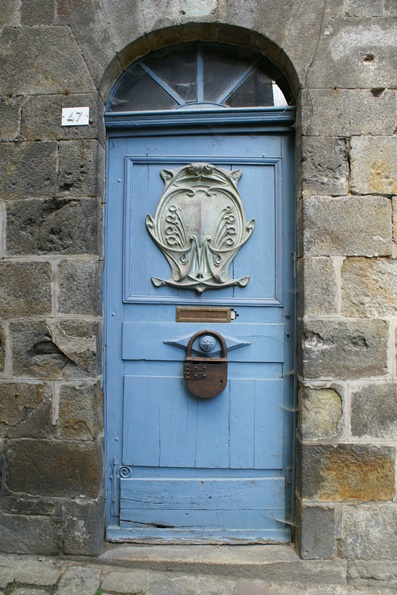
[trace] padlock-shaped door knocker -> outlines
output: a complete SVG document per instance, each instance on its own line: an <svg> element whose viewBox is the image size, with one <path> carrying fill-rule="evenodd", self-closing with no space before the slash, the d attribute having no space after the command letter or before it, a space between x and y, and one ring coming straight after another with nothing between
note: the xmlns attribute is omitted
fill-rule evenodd
<svg viewBox="0 0 397 595"><path fill-rule="evenodd" d="M228 366L226 342L222 335L215 331L211 330L202 330L197 332L191 337L187 346L185 363L184 364L184 377L187 386L191 393L198 397L205 398L211 398L216 396L226 388L227 382L227 370ZM215 337L219 342L221 346L221 357L217 358L203 357L192 357L191 353L193 344L196 339L204 335L209 335Z"/></svg>

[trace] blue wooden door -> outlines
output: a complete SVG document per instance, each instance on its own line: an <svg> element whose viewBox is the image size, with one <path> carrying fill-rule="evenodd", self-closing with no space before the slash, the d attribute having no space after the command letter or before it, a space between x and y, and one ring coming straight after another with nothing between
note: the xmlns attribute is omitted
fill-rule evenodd
<svg viewBox="0 0 397 595"><path fill-rule="evenodd" d="M109 137L106 234L105 311L106 412L108 536L114 540L241 543L282 542L290 540L294 387L294 343L293 339L294 295L293 261L294 251L293 158L291 137L259 130L207 129L172 133L165 128L129 137L114 133ZM152 283L152 277L166 279L171 275L168 262L148 232L145 222L147 215L154 215L165 185L160 171L174 171L191 163L208 163L227 171L242 170L238 188L248 219L255 219L255 230L229 267L232 278L250 277L246 287L235 286L202 292ZM182 378L185 347L190 336L205 327L223 334L228 344L228 382L225 391L211 399L193 397ZM177 322L181 307L191 314L193 307L236 314L230 322Z"/></svg>

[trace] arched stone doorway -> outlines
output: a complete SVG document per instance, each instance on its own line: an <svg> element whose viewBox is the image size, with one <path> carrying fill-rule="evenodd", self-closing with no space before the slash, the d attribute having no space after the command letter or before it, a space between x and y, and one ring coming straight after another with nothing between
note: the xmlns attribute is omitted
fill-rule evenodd
<svg viewBox="0 0 397 595"><path fill-rule="evenodd" d="M263 56L244 49L213 44L187 44L150 54L128 68L114 86L107 104L108 149L105 288L106 470L108 537L113 540L204 543L256 543L289 541L292 512L294 400L294 331L295 297L293 268L295 248L293 146L294 109L288 83L275 66ZM193 397L183 380L183 362L190 336L206 329L209 339L219 332L226 342L228 364L227 387L211 399L198 388ZM222 340L215 339L213 350L206 353L204 344L193 342L193 356L203 358L196 370L199 381L211 373L211 367L220 355Z"/></svg>

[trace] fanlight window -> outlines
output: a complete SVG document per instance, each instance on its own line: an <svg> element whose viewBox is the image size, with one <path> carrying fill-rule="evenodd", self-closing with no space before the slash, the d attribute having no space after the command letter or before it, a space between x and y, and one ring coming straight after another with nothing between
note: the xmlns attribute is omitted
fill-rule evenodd
<svg viewBox="0 0 397 595"><path fill-rule="evenodd" d="M277 68L267 59L261 55L242 49L211 44L185 45L155 52L130 66L119 79L113 89L107 104L107 112L121 112L163 110L271 107L283 107L292 103L292 97L286 80Z"/></svg>

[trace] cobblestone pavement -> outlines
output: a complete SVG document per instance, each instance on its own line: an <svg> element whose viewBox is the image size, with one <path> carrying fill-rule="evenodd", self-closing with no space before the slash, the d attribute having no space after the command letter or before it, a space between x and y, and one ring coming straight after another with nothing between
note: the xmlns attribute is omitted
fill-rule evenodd
<svg viewBox="0 0 397 595"><path fill-rule="evenodd" d="M16 556L0 555L0 593L6 595L162 595L296 595L304 593L311 595L345 594L358 595L389 595L397 593L397 585L387 587L335 585L301 584L289 583L287 576L281 585L256 579L238 578L228 578L202 574L192 575L169 572L124 568L100 564L94 560L87 561L27 556Z"/></svg>

